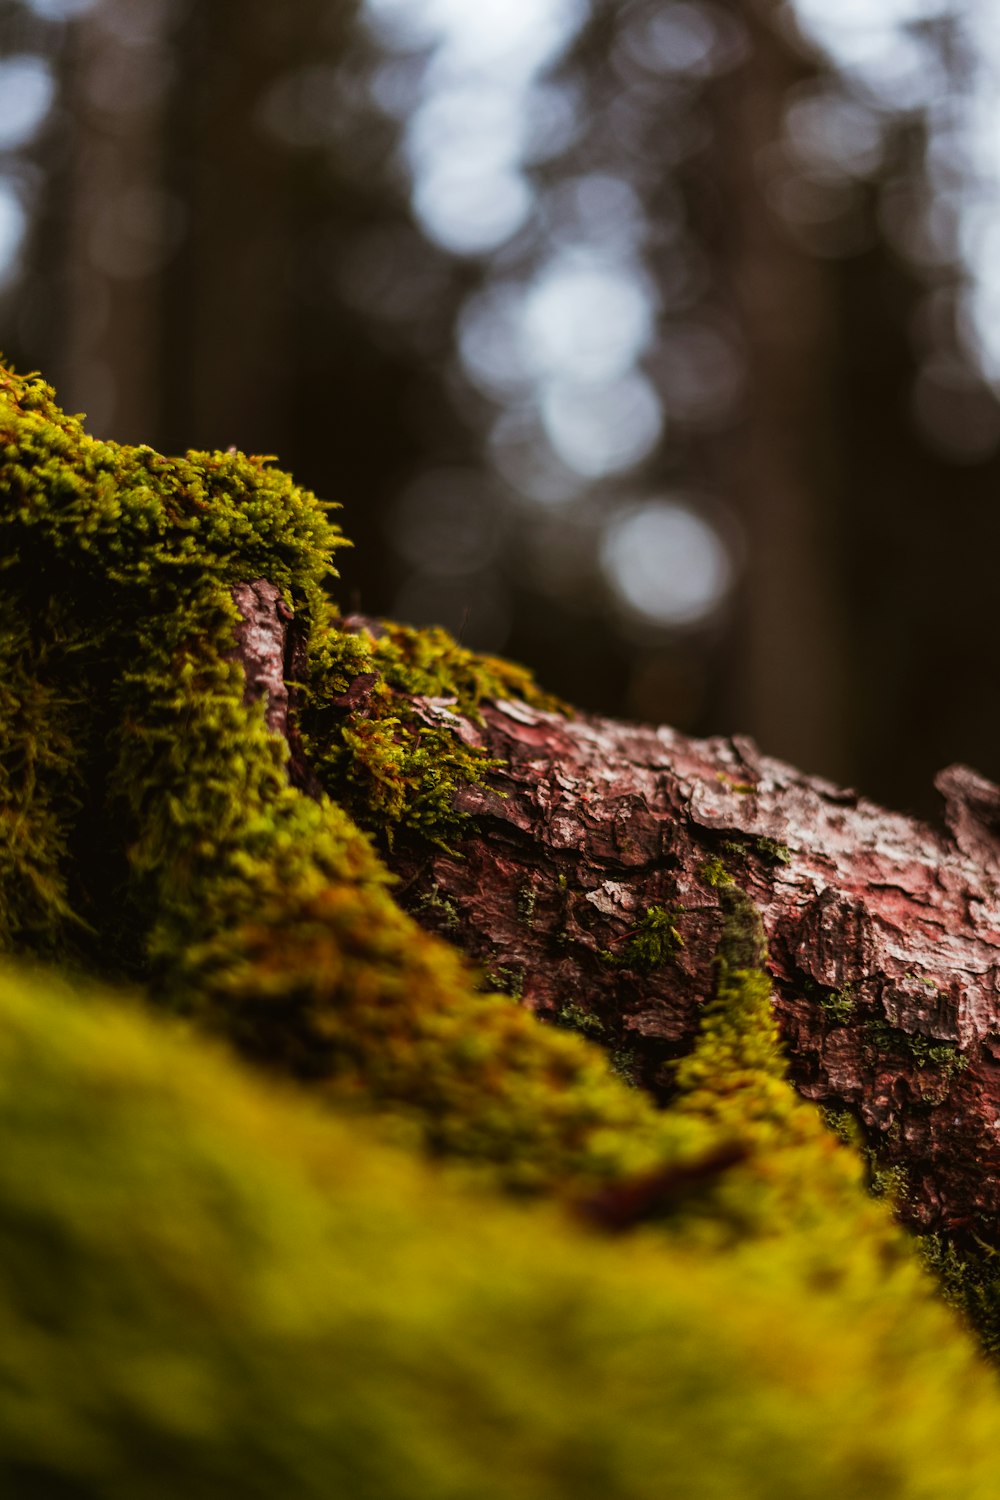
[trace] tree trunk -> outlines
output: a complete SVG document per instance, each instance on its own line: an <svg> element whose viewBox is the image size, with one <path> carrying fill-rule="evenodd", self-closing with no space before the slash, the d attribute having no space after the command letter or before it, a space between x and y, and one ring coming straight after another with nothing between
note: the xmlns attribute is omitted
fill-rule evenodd
<svg viewBox="0 0 1000 1500"><path fill-rule="evenodd" d="M781 29L772 0L737 5L736 17L747 29L753 62L720 78L712 89L717 134L711 172L720 200L708 243L721 293L743 335L748 361L743 417L711 446L708 458L715 485L744 521L750 556L739 599L739 623L729 645L732 718L785 756L828 775L849 775L851 718L845 694L843 592L838 576L839 477L830 353L837 347L836 284L827 261L809 254L795 240L774 205L775 166L788 100L815 69Z"/></svg>

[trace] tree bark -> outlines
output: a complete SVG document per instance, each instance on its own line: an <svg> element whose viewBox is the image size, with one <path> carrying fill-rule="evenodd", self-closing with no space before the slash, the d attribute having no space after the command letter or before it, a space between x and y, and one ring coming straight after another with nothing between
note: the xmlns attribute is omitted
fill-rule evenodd
<svg viewBox="0 0 1000 1500"><path fill-rule="evenodd" d="M943 1230L955 1241L1000 1242L996 1219L1000 1189L1000 790L963 766L939 774L948 828L938 830L762 754L746 737L695 740L672 730L549 713L520 702L487 703L478 722L456 714L451 700L409 698L407 711L482 748L498 763L487 785L467 785L459 795L469 832L453 849L400 847L387 856L399 879L397 898L427 927L452 940L484 968L486 983L515 994L541 1018L581 1029L604 1043L620 1069L664 1099L672 1088L672 1061L690 1050L702 1005L712 991L725 883L736 882L757 905L766 932L776 1008L798 1092L836 1111L849 1111L863 1129L876 1172L887 1173L903 1217L920 1231ZM287 663L286 620L278 592L262 581L233 591L248 628L237 636L252 695L270 694L275 678L248 646ZM294 778L302 751L282 701L267 708L275 730L290 735ZM346 712L365 713L371 674L340 696ZM659 913L660 949L641 942L651 908Z"/></svg>
<svg viewBox="0 0 1000 1500"><path fill-rule="evenodd" d="M950 833L937 830L765 756L746 738L693 740L673 731L547 714L517 702L488 706L480 726L457 721L455 730L504 763L488 788L468 787L461 796L473 830L454 853L396 855L402 900L425 924L446 933L543 1018L577 1024L599 1037L638 1081L665 1097L672 1086L670 1061L690 1049L703 1000L710 994L720 926L719 863L756 902L767 934L775 1001L796 1087L810 1099L857 1117L881 1171L890 1170L903 1216L917 1228L995 1241L1000 1184L1000 906L998 902L1000 791L960 766L940 774ZM651 906L671 913L679 942L662 967L630 959L638 924ZM449 719L446 704L424 703L429 723Z"/></svg>

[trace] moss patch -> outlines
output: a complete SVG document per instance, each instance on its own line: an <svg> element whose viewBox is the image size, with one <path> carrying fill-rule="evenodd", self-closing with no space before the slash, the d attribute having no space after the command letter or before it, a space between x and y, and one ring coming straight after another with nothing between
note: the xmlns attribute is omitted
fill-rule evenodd
<svg viewBox="0 0 1000 1500"><path fill-rule="evenodd" d="M561 710L560 702L539 690L525 668L462 648L442 629L417 630L389 622L348 631L328 622L312 636L308 687L301 726L308 755L329 793L348 810L357 823L390 848L401 833L447 848L466 820L455 808L455 791L463 784L482 783L495 764L458 726L457 716L477 722L483 702L517 698L548 710ZM356 706L343 702L359 679L364 685L363 701ZM432 722L414 703L417 698L432 700L437 713Z"/></svg>
<svg viewBox="0 0 1000 1500"><path fill-rule="evenodd" d="M649 972L664 966L678 949L685 945L678 926L678 918L683 915L683 908L668 910L658 906L652 906L647 908L631 932L627 934L619 950L601 950L601 956L607 962L619 967Z"/></svg>
<svg viewBox="0 0 1000 1500"><path fill-rule="evenodd" d="M833 1235L823 1274L773 1241L737 1258L675 1232L604 1238L545 1205L518 1210L376 1141L356 1120L338 1120L248 1076L192 1038L96 995L0 969L0 1129L19 1149L0 1153L0 1490L21 1500L71 1494L85 1500L266 1499L348 1494L370 1500L510 1500L661 1500L666 1476L680 1476L691 1500L843 1500L848 1497L993 1499L999 1402L994 1382L910 1261L894 1253L886 1214L869 1205L883 1229L882 1266L858 1263L855 1220Z"/></svg>

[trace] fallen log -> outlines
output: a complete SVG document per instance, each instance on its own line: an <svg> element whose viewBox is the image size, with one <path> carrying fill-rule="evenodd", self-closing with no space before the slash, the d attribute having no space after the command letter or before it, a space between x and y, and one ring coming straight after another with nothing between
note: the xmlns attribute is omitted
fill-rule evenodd
<svg viewBox="0 0 1000 1500"><path fill-rule="evenodd" d="M825 1106L840 1129L856 1119L872 1158L875 1185L890 1188L903 1217L916 1228L997 1243L1000 1200L1000 790L963 766L939 774L948 829L936 829L764 755L745 737L694 740L674 731L550 713L519 701L487 704L477 718L459 715L448 701L410 699L409 708L498 762L486 784L464 786L456 796L470 830L452 849L403 847L387 854L401 881L399 899L424 925L448 937L484 967L489 980L544 1018L599 1039L636 1083L669 1097L673 1061L690 1049L710 984L721 924L719 886L733 880L753 898L765 926L777 1009L798 1091Z"/></svg>

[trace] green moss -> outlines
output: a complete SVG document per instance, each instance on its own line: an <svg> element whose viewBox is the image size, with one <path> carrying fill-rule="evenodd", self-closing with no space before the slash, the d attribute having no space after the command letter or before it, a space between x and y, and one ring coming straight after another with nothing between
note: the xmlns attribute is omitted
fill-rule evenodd
<svg viewBox="0 0 1000 1500"><path fill-rule="evenodd" d="M755 784L735 779L723 772L717 772L716 779L730 790L740 795L753 795L756 790Z"/></svg>
<svg viewBox="0 0 1000 1500"><path fill-rule="evenodd" d="M517 1001L521 1000L524 991L525 971L523 967L514 967L502 965L494 965L486 971L485 978L486 984L492 989Z"/></svg>
<svg viewBox="0 0 1000 1500"><path fill-rule="evenodd" d="M657 1231L614 1240L588 1231L547 1206L516 1208L455 1180L291 1095L247 1077L191 1037L91 993L67 992L47 980L0 971L0 1130L19 1147L0 1156L0 1491L18 1499L137 1500L352 1496L364 1500L510 1500L659 1500L667 1489L695 1500L841 1500L878 1494L882 1500L993 1500L999 1399L994 1383L912 1263L886 1254L873 1281L849 1258L838 1280L817 1276L809 1292L779 1241L738 1259Z"/></svg>
<svg viewBox="0 0 1000 1500"><path fill-rule="evenodd" d="M418 629L392 622L379 622L377 635L364 629L361 638L369 660L390 686L398 692L449 701L456 713L476 719L484 701L521 700L550 712L566 712L566 707L560 700L540 689L527 669L497 657L476 653L458 644L445 630L435 627ZM358 641L359 637L332 636L315 654L316 669L323 674L331 670L344 676L343 657L346 640ZM357 646L346 646L349 661ZM349 676L359 675L352 669Z"/></svg>
<svg viewBox="0 0 1000 1500"><path fill-rule="evenodd" d="M749 853L754 852L766 864L772 866L790 864L792 857L790 849L784 843L762 835L744 834L737 838L725 839L720 846L723 852L745 863Z"/></svg>
<svg viewBox="0 0 1000 1500"><path fill-rule="evenodd" d="M938 1281L943 1297L968 1323L986 1353L996 1359L1000 1356L1000 1251L974 1234L964 1234L962 1250L944 1233L930 1233L919 1237L918 1247L925 1264Z"/></svg>
<svg viewBox="0 0 1000 1500"><path fill-rule="evenodd" d="M822 994L819 1002L828 1019L838 1025L846 1025L853 1019L856 1007L856 998L854 986L847 984L839 989L835 989Z"/></svg>
<svg viewBox="0 0 1000 1500"><path fill-rule="evenodd" d="M895 1046L902 1045L903 1034L892 1027L879 1016L865 1022L861 1030L862 1042L866 1061L874 1062Z"/></svg>
<svg viewBox="0 0 1000 1500"><path fill-rule="evenodd" d="M678 924L683 908L668 910L656 905L647 908L619 951L601 950L601 957L607 962L619 967L648 972L663 967L684 943Z"/></svg>
<svg viewBox="0 0 1000 1500"><path fill-rule="evenodd" d="M905 1205L910 1194L910 1189L907 1170L901 1165L886 1167L878 1165L874 1156L871 1156L871 1168L870 1189L874 1198L887 1198L896 1208Z"/></svg>
<svg viewBox="0 0 1000 1500"><path fill-rule="evenodd" d="M76 419L62 415L45 383L0 370L0 556L3 560L2 639L3 710L0 719L3 812L0 839L0 942L70 957L84 940L86 926L99 927L109 873L104 861L101 796L116 725L131 719L131 679L141 674L144 640L155 620L171 620L176 648L184 653L182 620L213 619L215 641L221 642L218 617L231 626L230 584L267 573L306 620L328 610L323 589L340 536L323 505L262 461L231 454L196 454L170 461L145 448L126 448L89 439ZM167 663L178 702L183 694L183 656ZM96 877L87 888L76 845L84 846Z"/></svg>
<svg viewBox="0 0 1000 1500"><path fill-rule="evenodd" d="M609 1063L613 1073L623 1081L629 1088L639 1088L638 1080L640 1061L636 1052L633 1048L619 1046L612 1048L609 1054Z"/></svg>
<svg viewBox="0 0 1000 1500"><path fill-rule="evenodd" d="M712 888L718 888L735 884L734 878L720 858L712 858L704 863L699 870L699 878L706 884Z"/></svg>
<svg viewBox="0 0 1000 1500"><path fill-rule="evenodd" d="M917 973L913 971L907 971L904 977L917 983L932 992L937 993L937 987L934 981L926 976Z"/></svg>
<svg viewBox="0 0 1000 1500"><path fill-rule="evenodd" d="M873 1061L888 1054L903 1054L919 1068L936 1070L945 1091L955 1077L966 1069L969 1060L959 1052L957 1043L939 1042L920 1033L908 1032L891 1025L880 1018L875 1018L865 1023L863 1030L863 1040L867 1057Z"/></svg>
<svg viewBox="0 0 1000 1500"><path fill-rule="evenodd" d="M726 974L739 971L762 971L766 962L766 940L759 912L753 901L736 883L732 882L718 887L719 908L723 919L719 937L716 961L720 986L725 983Z"/></svg>
<svg viewBox="0 0 1000 1500"><path fill-rule="evenodd" d="M450 932L458 932L461 921L459 910L450 898L442 894L438 884L432 884L421 897L417 909L445 927Z"/></svg>
<svg viewBox="0 0 1000 1500"><path fill-rule="evenodd" d="M787 865L791 863L792 856L789 847L782 842L766 837L760 836L755 838L754 843L758 852L769 865Z"/></svg>
<svg viewBox="0 0 1000 1500"><path fill-rule="evenodd" d="M850 1110L823 1105L819 1110L825 1126L845 1145L861 1151L863 1143L863 1137L859 1123Z"/></svg>
<svg viewBox="0 0 1000 1500"><path fill-rule="evenodd" d="M605 1030L604 1024L599 1017L587 1011L580 1006L571 1002L561 1006L558 1015L559 1024L588 1036L600 1037Z"/></svg>
<svg viewBox="0 0 1000 1500"><path fill-rule="evenodd" d="M789 1083L784 1052L771 1008L771 983L763 967L767 955L760 919L751 900L736 886L721 887L724 921L719 947L716 992L704 1007L700 1034L692 1054L676 1065L674 1114L692 1116L710 1125L713 1140L739 1144L747 1159L714 1183L702 1211L702 1230L711 1241L727 1234L742 1242L778 1235L798 1244L804 1266L824 1266L823 1274L845 1275L853 1254L844 1248L853 1232L859 1265L884 1248L891 1228L883 1211L864 1200L865 1168L860 1156L831 1134L819 1110L798 1098ZM836 1272L831 1269L840 1254L847 1257Z"/></svg>
<svg viewBox="0 0 1000 1500"><path fill-rule="evenodd" d="M956 1043L934 1043L929 1039L917 1034L910 1034L910 1050L920 1066L940 1069L945 1079L949 1081L968 1067L968 1058L960 1053Z"/></svg>
<svg viewBox="0 0 1000 1500"><path fill-rule="evenodd" d="M530 928L534 923L535 913L537 902L537 889L533 882L527 880L519 887L517 899L517 913L520 919Z"/></svg>
<svg viewBox="0 0 1000 1500"><path fill-rule="evenodd" d="M478 723L483 702L517 698L553 712L563 705L537 688L526 669L465 649L438 628L419 631L393 623L381 623L377 632L348 633L329 622L313 633L302 732L307 755L329 793L350 812L354 820L390 848L400 831L445 848L462 832L466 819L454 806L459 786L482 783L496 765L459 725L457 715ZM361 705L345 708L335 702L360 678L371 678ZM417 697L433 700L440 713L430 724L412 701Z"/></svg>
<svg viewBox="0 0 1000 1500"><path fill-rule="evenodd" d="M455 791L460 784L481 783L494 765L480 746L467 744L452 729L422 720L407 694L419 683L428 689L441 689L450 654L443 648L437 673L429 669L400 671L394 638L347 634L331 625L314 635L306 706L302 718L303 741L308 758L328 792L351 813L354 820L390 847L401 830L443 847L461 831L464 820L454 807ZM373 678L362 706L346 710L334 701L358 676ZM471 667L464 685L469 695L482 682ZM446 697L457 705L456 695L432 692L427 696Z"/></svg>
<svg viewBox="0 0 1000 1500"><path fill-rule="evenodd" d="M61 654L49 637L67 633L56 607L35 624L20 598L6 593L0 600L0 951L29 943L44 951L58 951L60 936L85 925L74 907L71 893L69 840L83 804L85 747L79 734L82 707L79 694L66 679Z"/></svg>

